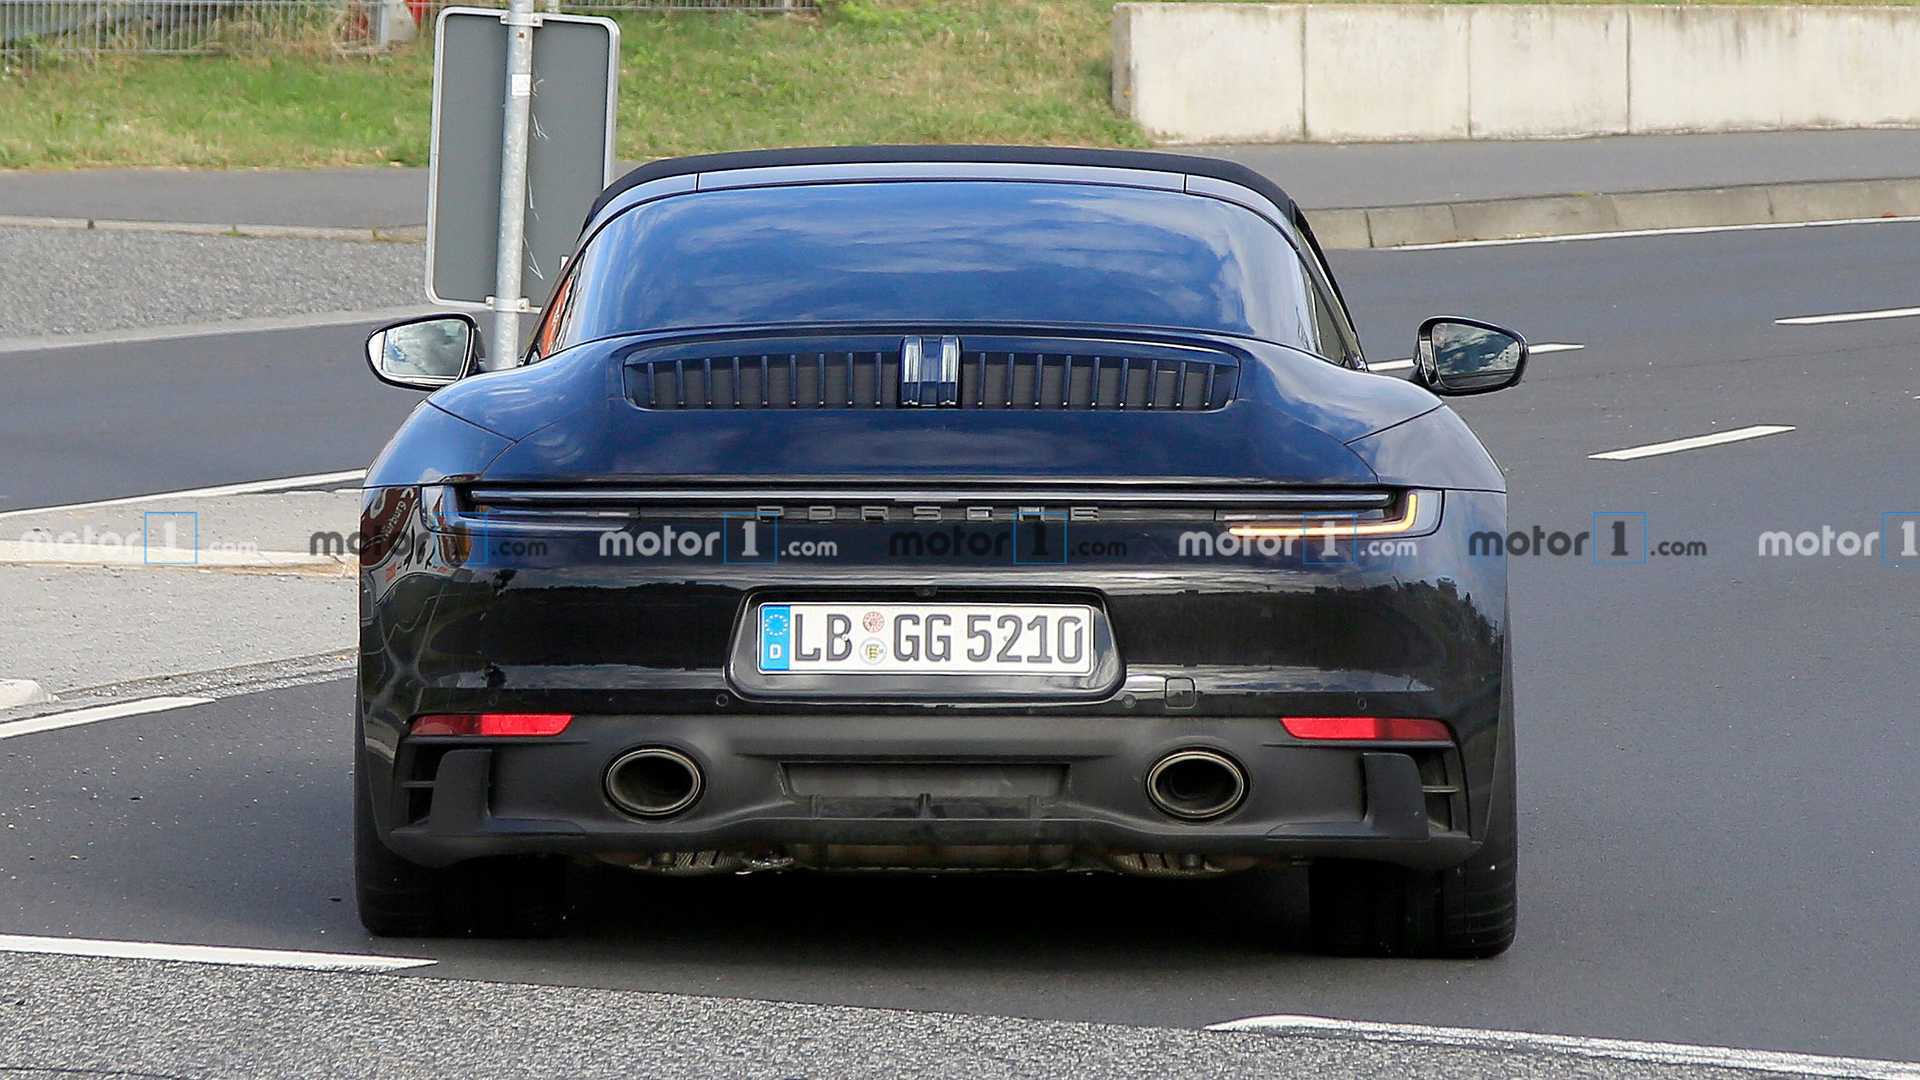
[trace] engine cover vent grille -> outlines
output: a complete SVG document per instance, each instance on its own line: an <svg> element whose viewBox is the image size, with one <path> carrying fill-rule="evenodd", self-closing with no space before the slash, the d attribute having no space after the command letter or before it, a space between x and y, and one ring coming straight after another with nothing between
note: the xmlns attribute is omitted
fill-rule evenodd
<svg viewBox="0 0 1920 1080"><path fill-rule="evenodd" d="M648 410L727 409L854 409L943 408L1014 410L1129 410L1211 411L1224 407L1234 396L1241 360L1225 350L1159 343L1043 337L920 335L738 340L669 346L642 352L627 362L627 394L635 405Z"/></svg>

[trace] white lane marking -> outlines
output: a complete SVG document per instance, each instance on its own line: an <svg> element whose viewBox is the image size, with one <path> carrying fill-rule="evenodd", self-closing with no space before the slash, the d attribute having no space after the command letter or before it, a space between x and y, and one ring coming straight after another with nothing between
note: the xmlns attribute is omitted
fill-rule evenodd
<svg viewBox="0 0 1920 1080"><path fill-rule="evenodd" d="M0 355L14 353L231 335L390 322L421 315L439 313L443 310L423 305L348 311L334 311L292 316L251 318L202 323L146 327L63 335L49 335L0 339Z"/></svg>
<svg viewBox="0 0 1920 1080"><path fill-rule="evenodd" d="M1602 240L1751 231L1759 231L1920 222L1920 216L1884 217L1835 219L1806 222L1776 222L1739 225L1664 228L1486 240L1474 240L1402 245L1380 250L1417 251Z"/></svg>
<svg viewBox="0 0 1920 1080"><path fill-rule="evenodd" d="M1920 307L1902 308L1781 318L1775 320L1776 325L1815 325L1899 318L1920 316Z"/></svg>
<svg viewBox="0 0 1920 1080"><path fill-rule="evenodd" d="M32 514L46 514L135 504L153 501L273 492L299 488L356 482L365 477L365 469L262 480L211 487L173 491L72 504L18 509L0 512L0 519Z"/></svg>
<svg viewBox="0 0 1920 1080"><path fill-rule="evenodd" d="M165 943L9 935L0 935L0 952L9 952L173 961L212 964L288 968L321 971L385 971L433 965L437 961L424 958L280 950Z"/></svg>
<svg viewBox="0 0 1920 1080"><path fill-rule="evenodd" d="M215 699L205 697L174 696L149 698L46 715L22 720L0 723L0 740L114 719L171 710L210 703Z"/></svg>
<svg viewBox="0 0 1920 1080"><path fill-rule="evenodd" d="M1584 344L1547 342L1528 346L1530 355L1581 350L1585 348ZM1414 363L1411 358L1369 364L1369 370L1375 372L1382 371L1411 369Z"/></svg>
<svg viewBox="0 0 1920 1080"><path fill-rule="evenodd" d="M1631 460L1758 438L1793 431L1795 427L1780 425L1756 425L1738 429L1589 455L1589 459L1619 461Z"/></svg>
<svg viewBox="0 0 1920 1080"><path fill-rule="evenodd" d="M1299 1015L1257 1016L1208 1026L1210 1031L1271 1033L1301 1036L1324 1035L1390 1043L1407 1043L1510 1052L1551 1051L1577 1057L1659 1064L1719 1067L1774 1074L1827 1077L1863 1077L1878 1080L1913 1080L1920 1077L1920 1063L1826 1056L1714 1046L1600 1038L1513 1031L1354 1021Z"/></svg>

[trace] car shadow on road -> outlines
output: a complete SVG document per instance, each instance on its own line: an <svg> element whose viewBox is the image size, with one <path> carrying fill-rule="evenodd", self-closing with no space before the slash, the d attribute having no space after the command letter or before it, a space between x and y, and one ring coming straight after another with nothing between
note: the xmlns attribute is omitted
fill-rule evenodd
<svg viewBox="0 0 1920 1080"><path fill-rule="evenodd" d="M1144 965L1169 974L1264 967L1300 948L1304 914L1304 875L1298 871L1257 871L1208 880L1150 880L1105 873L962 873L784 872L674 879L606 867L586 875L570 930L560 942L485 943L485 952L609 960L660 976L685 966L716 977L730 969L763 981L769 969L854 982L883 970L891 980L916 970L944 974L1062 971L1137 973ZM484 945L476 942L456 945L458 954Z"/></svg>

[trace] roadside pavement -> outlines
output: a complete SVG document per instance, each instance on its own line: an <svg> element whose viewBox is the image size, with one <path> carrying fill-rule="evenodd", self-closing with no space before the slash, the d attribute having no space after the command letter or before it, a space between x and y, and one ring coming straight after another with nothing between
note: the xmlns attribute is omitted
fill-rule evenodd
<svg viewBox="0 0 1920 1080"><path fill-rule="evenodd" d="M238 669L332 656L331 667L345 667L355 635L355 558L345 545L358 524L359 491L349 488L220 496L155 497L116 505L6 514L0 526L0 678L32 682L55 701L19 699L20 714L7 711L12 701L0 700L0 717L83 705L96 698L116 696L122 684L182 673Z"/></svg>
<svg viewBox="0 0 1920 1080"><path fill-rule="evenodd" d="M423 310L423 245L408 243L361 243L333 240L185 235L163 233L9 227L0 224L0 281L8 299L0 308L0 354L32 339L137 328L414 306Z"/></svg>
<svg viewBox="0 0 1920 1080"><path fill-rule="evenodd" d="M0 215L180 222L239 223L372 229L418 226L425 222L427 169L390 166L334 169L205 171L176 168L147 168L64 171L0 171Z"/></svg>
<svg viewBox="0 0 1920 1080"><path fill-rule="evenodd" d="M1920 131L1872 130L1613 137L1558 141L1172 147L1170 151L1228 156L1271 175L1309 210L1369 213L1322 213L1314 220L1328 247L1361 247L1642 228L1690 227L1920 214ZM0 173L0 226L34 217L105 227L117 222L191 223L270 234L277 230L336 230L338 239L416 239L425 218L427 175L424 169L375 167L353 170L202 172L163 169Z"/></svg>
<svg viewBox="0 0 1920 1080"><path fill-rule="evenodd" d="M1169 148L1181 152L1213 153L1241 162L1271 176L1309 210L1492 200L1570 194L1631 193L1816 182L1920 177L1920 131L1872 130L1623 136L1571 140L1473 141L1426 143L1249 145Z"/></svg>

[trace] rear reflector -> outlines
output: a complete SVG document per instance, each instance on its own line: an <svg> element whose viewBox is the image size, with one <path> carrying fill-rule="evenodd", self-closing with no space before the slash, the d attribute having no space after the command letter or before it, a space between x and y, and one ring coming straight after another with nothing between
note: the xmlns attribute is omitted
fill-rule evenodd
<svg viewBox="0 0 1920 1080"><path fill-rule="evenodd" d="M1351 716L1282 717L1282 722L1289 734L1296 738L1310 740L1351 741L1452 742L1451 735L1445 722L1431 719Z"/></svg>
<svg viewBox="0 0 1920 1080"><path fill-rule="evenodd" d="M549 736L564 732L574 717L570 714L516 713L422 715L413 721L411 733L417 736L480 736L484 737Z"/></svg>

